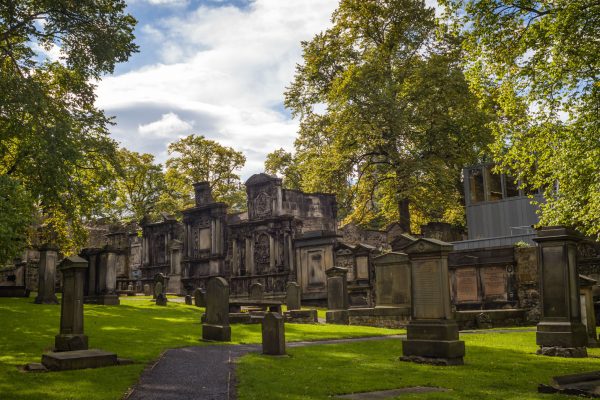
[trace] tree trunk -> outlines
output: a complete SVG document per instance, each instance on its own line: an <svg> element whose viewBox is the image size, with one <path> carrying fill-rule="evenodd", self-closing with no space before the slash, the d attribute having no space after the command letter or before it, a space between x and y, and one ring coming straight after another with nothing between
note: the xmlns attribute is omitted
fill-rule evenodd
<svg viewBox="0 0 600 400"><path fill-rule="evenodd" d="M410 201L406 197L398 202L399 216L399 224L402 229L407 233L411 233L410 222L410 214L409 205Z"/></svg>

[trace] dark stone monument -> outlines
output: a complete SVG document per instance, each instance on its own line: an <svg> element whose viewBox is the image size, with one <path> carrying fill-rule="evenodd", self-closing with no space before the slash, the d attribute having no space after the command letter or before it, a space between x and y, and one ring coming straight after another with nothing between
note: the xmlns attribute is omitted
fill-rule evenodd
<svg viewBox="0 0 600 400"><path fill-rule="evenodd" d="M264 292L263 285L259 283L254 283L250 285L249 292L249 298L253 300L263 300L264 296Z"/></svg>
<svg viewBox="0 0 600 400"><path fill-rule="evenodd" d="M162 282L159 281L155 283L154 292L154 294L156 298L156 305L162 306L166 306L168 301L166 296L164 292L164 287Z"/></svg>
<svg viewBox="0 0 600 400"><path fill-rule="evenodd" d="M156 299L158 294L157 289L157 284L160 283L161 285L161 293L165 293L167 285L166 287L167 280L164 274L162 273L157 273L154 277L154 281L153 298Z"/></svg>
<svg viewBox="0 0 600 400"><path fill-rule="evenodd" d="M588 342L587 347L600 347L600 345L596 331L596 318L593 297L593 289L597 282L596 280L584 275L579 274L580 292L581 314L582 323L585 325L588 333Z"/></svg>
<svg viewBox="0 0 600 400"><path fill-rule="evenodd" d="M38 294L34 302L38 304L58 304L58 300L55 294L56 274L56 268L58 253L57 248L46 245L40 249L40 258L38 272Z"/></svg>
<svg viewBox="0 0 600 400"><path fill-rule="evenodd" d="M407 327L407 338L403 342L403 356L400 360L435 364L440 365L462 365L465 352L464 342L459 340L458 325L454 320L451 308L448 269L448 253L453 249L452 245L438 240L422 238L402 249L408 254L411 264L412 318Z"/></svg>
<svg viewBox="0 0 600 400"><path fill-rule="evenodd" d="M301 291L300 286L295 282L288 282L286 286L286 305L288 311L297 310L301 310Z"/></svg>
<svg viewBox="0 0 600 400"><path fill-rule="evenodd" d="M200 307L206 307L206 297L205 299L206 293L202 289L198 288L196 288L193 293L194 302L195 306Z"/></svg>
<svg viewBox="0 0 600 400"><path fill-rule="evenodd" d="M88 349L88 337L84 334L83 317L84 286L88 261L76 255L65 259L61 262L60 269L63 279L63 294L61 304L60 334L55 337L55 351L47 353L42 356L42 363L48 370L62 370L92 368L114 365L118 363L116 354L96 349Z"/></svg>
<svg viewBox="0 0 600 400"><path fill-rule="evenodd" d="M326 322L336 324L349 324L348 310L349 306L347 284L347 277L348 269L341 267L333 267L325 271L327 278L328 306L328 310L326 313Z"/></svg>
<svg viewBox="0 0 600 400"><path fill-rule="evenodd" d="M577 242L581 239L575 231L562 227L547 227L539 230L537 237L532 239L538 243L538 259L540 272L542 313L540 322L537 326L536 342L540 347L538 354L554 356L573 357L587 357L587 351L586 347L588 340L586 327L582 324L581 319L579 280L577 269Z"/></svg>
<svg viewBox="0 0 600 400"><path fill-rule="evenodd" d="M231 329L229 325L229 286L226 280L220 277L210 278L207 286L206 299L206 308L205 319L202 325L202 336L203 340L212 341L231 341Z"/></svg>
<svg viewBox="0 0 600 400"><path fill-rule="evenodd" d="M192 296L190 295L186 295L185 298L185 304L188 305L193 305L193 303Z"/></svg>
<svg viewBox="0 0 600 400"><path fill-rule="evenodd" d="M268 355L284 355L286 354L284 318L279 313L267 312L262 320L262 353Z"/></svg>

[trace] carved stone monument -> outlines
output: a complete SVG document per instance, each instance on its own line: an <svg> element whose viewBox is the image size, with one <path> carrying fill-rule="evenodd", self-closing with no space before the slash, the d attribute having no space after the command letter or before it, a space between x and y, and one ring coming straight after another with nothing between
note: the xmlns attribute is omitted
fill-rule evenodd
<svg viewBox="0 0 600 400"><path fill-rule="evenodd" d="M434 239L421 238L402 250L408 254L411 264L412 319L407 328L407 338L403 342L403 361L423 362L439 365L462 365L465 352L464 342L459 340L458 327L451 310L448 268L448 254L452 249L453 245Z"/></svg>
<svg viewBox="0 0 600 400"><path fill-rule="evenodd" d="M263 300L264 296L264 292L263 285L259 283L252 283L249 289L249 298L253 300Z"/></svg>
<svg viewBox="0 0 600 400"><path fill-rule="evenodd" d="M586 327L581 323L581 310L579 288L579 279L577 271L577 242L581 239L577 233L564 227L548 227L538 230L537 237L532 239L538 243L538 259L540 272L542 313L540 322L537 326L536 342L540 347L538 354L554 356L573 357L587 357L587 351L586 346L588 342Z"/></svg>
<svg viewBox="0 0 600 400"><path fill-rule="evenodd" d="M600 345L596 331L596 318L593 297L593 288L597 283L597 281L587 276L579 275L580 291L581 315L581 319L587 330L588 336L588 342L587 347L600 347Z"/></svg>
<svg viewBox="0 0 600 400"><path fill-rule="evenodd" d="M286 286L286 305L288 311L297 310L301 310L301 293L300 286L295 282L288 282Z"/></svg>
<svg viewBox="0 0 600 400"><path fill-rule="evenodd" d="M155 284L154 292L156 297L156 305L162 306L166 306L168 301L165 293L164 292L164 287L162 282L158 280Z"/></svg>
<svg viewBox="0 0 600 400"><path fill-rule="evenodd" d="M205 299L206 293L202 289L198 288L196 288L193 293L194 303L195 306L200 307L206 307L206 297Z"/></svg>
<svg viewBox="0 0 600 400"><path fill-rule="evenodd" d="M284 318L279 313L267 312L262 320L262 353L268 355L284 355L286 354Z"/></svg>
<svg viewBox="0 0 600 400"><path fill-rule="evenodd" d="M55 351L47 353L42 356L42 364L47 368L53 370L61 370L91 368L113 365L117 364L117 354L95 349L88 350L88 337L84 334L83 321L83 304L85 277L85 272L88 267L88 262L83 258L76 256L65 258L61 263L60 268L63 278L63 294L61 304L60 334L55 337Z"/></svg>
<svg viewBox="0 0 600 400"><path fill-rule="evenodd" d="M212 341L231 341L231 329L229 323L229 286L226 280L220 277L210 278L207 286L206 299L206 311L204 323L202 325L202 336L203 340Z"/></svg>
<svg viewBox="0 0 600 400"><path fill-rule="evenodd" d="M185 298L185 304L188 305L193 305L193 300L191 295L186 295Z"/></svg>
<svg viewBox="0 0 600 400"><path fill-rule="evenodd" d="M55 294L56 266L57 262L57 248L49 246L44 246L40 251L40 259L38 271L39 276L38 281L38 294L34 302L38 304L58 304L58 300Z"/></svg>
<svg viewBox="0 0 600 400"><path fill-rule="evenodd" d="M340 267L333 267L325 271L327 276L328 306L328 310L326 313L326 322L336 324L348 324L349 322L348 312L349 304L348 300L347 277L348 269Z"/></svg>

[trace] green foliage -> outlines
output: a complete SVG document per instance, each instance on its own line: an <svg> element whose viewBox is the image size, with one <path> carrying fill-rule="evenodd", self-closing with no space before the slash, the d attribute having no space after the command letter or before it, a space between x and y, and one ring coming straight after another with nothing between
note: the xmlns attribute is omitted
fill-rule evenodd
<svg viewBox="0 0 600 400"><path fill-rule="evenodd" d="M274 175L281 175L283 178L283 186L288 189L301 189L301 179L297 163L292 153L285 151L283 147L268 154L264 163L266 173Z"/></svg>
<svg viewBox="0 0 600 400"><path fill-rule="evenodd" d="M5 261L16 255L22 249L26 242L29 225L32 221L33 210L30 195L20 184L9 177L5 176L0 176L0 244L0 260Z"/></svg>
<svg viewBox="0 0 600 400"><path fill-rule="evenodd" d="M449 17L454 19L456 29L464 32L465 38L464 45L470 81L483 102L492 97L497 102L500 119L491 125L495 136L494 155L502 170L520 179L526 188L544 188L545 203L541 204L541 225L565 225L574 227L589 235L600 237L600 120L598 112L600 104L600 45L596 39L600 34L600 4L584 0L543 2L518 2L470 0L447 0L442 3L447 7Z"/></svg>
<svg viewBox="0 0 600 400"><path fill-rule="evenodd" d="M463 165L475 162L489 142L489 131L483 127L489 119L487 113L479 110L477 99L470 91L460 66L460 51L457 41L436 24L433 8L425 8L423 1L407 0L342 0L333 17L333 27L302 44L304 63L297 67L295 79L287 90L285 103L300 120L301 125L294 158L303 190L333 192L339 196L341 214L348 221L382 226L397 220L408 231L412 210L413 220L444 220L457 223L461 216L457 210L461 205L460 172Z"/></svg>
<svg viewBox="0 0 600 400"><path fill-rule="evenodd" d="M174 213L194 205L193 188L194 183L206 181L210 183L214 200L227 203L235 211L244 210L246 203L246 195L239 176L236 172L244 166L246 159L244 155L230 147L221 146L218 142L207 139L202 136L190 135L170 144L168 150L170 157L166 162L167 170L165 176L167 190L161 200L161 208Z"/></svg>
<svg viewBox="0 0 600 400"><path fill-rule="evenodd" d="M115 191L115 201L110 206L109 211L115 220L127 222L139 222L146 216L153 218L157 216L160 198L166 190L165 177L160 164L155 164L153 154L142 154L122 148L118 153L120 175L111 189Z"/></svg>
<svg viewBox="0 0 600 400"><path fill-rule="evenodd" d="M0 176L19 182L31 196L31 205L38 207L44 216L45 236L54 238L66 253L84 243L86 238L83 222L101 208L104 197L99 195L114 178L114 170L116 145L109 137L107 126L111 121L94 106L95 97L93 81L103 74L112 72L116 62L124 61L138 48L132 43L135 20L124 12L125 3L119 0L103 1L49 1L30 0L15 2L3 2L0 6L0 127ZM59 50L61 57L59 61L51 61L42 51ZM6 243L0 243L0 248L10 248Z"/></svg>

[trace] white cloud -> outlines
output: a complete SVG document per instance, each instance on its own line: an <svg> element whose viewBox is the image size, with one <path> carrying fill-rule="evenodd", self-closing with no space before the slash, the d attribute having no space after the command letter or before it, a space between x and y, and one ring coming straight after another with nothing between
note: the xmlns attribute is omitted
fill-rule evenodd
<svg viewBox="0 0 600 400"><path fill-rule="evenodd" d="M301 1L255 0L245 10L226 5L214 8L202 6L182 16L165 19L143 26L142 31L160 47L161 59L155 63L121 75L106 78L99 84L97 105L109 114L116 114L119 127L113 131L118 139L133 150L156 153L160 162L167 144L183 131L195 128L197 133L244 152L249 160L241 175L245 177L261 171L266 153L280 147L291 149L299 125L282 110L283 93L292 80L296 63L301 62L300 40L308 40L330 25L330 15L338 4L338 0L305 0ZM123 126L138 127L138 134L146 138L150 135L157 140L149 142L133 135ZM140 110L153 108L152 119ZM133 118L146 118L133 123L125 118Z"/></svg>
<svg viewBox="0 0 600 400"><path fill-rule="evenodd" d="M138 131L141 135L162 137L171 139L191 133L193 128L191 123L181 120L177 114L170 112L161 116L161 119L147 124L138 126Z"/></svg>

